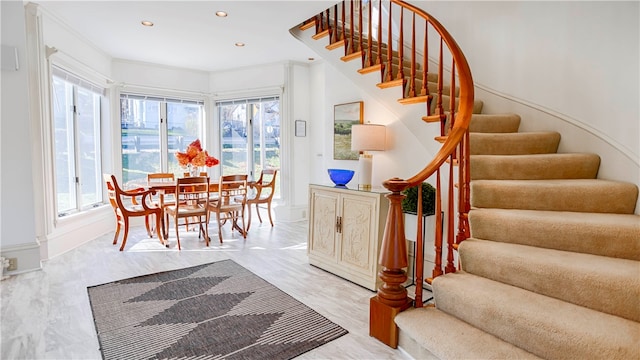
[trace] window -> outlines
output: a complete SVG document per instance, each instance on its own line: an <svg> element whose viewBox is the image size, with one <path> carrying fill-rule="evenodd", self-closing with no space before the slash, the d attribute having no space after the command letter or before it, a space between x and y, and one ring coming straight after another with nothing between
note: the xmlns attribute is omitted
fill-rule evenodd
<svg viewBox="0 0 640 360"><path fill-rule="evenodd" d="M133 94L122 94L120 102L121 108L122 172L123 183L125 187L145 181L147 173L162 172L171 172L180 177L184 171L179 165L174 155L176 151L184 151L191 142L198 138L202 140L204 112L204 102L180 99L172 99Z"/></svg>
<svg viewBox="0 0 640 360"><path fill-rule="evenodd" d="M58 67L53 66L52 89L54 128L55 161L54 165L57 215L61 217L97 206L102 203L101 146L100 142L101 102L104 96L104 89L80 78Z"/></svg>
<svg viewBox="0 0 640 360"><path fill-rule="evenodd" d="M240 99L216 102L220 122L221 166L222 174L231 174L248 173L254 179L258 178L263 168L280 168L280 103L278 95L251 99ZM279 198L279 190L275 196ZM276 178L279 183L280 178ZM279 185L275 187L279 189Z"/></svg>

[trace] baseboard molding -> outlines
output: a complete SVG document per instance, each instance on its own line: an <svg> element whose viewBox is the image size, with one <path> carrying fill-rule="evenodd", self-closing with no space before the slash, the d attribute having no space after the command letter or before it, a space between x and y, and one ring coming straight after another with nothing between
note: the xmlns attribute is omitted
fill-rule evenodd
<svg viewBox="0 0 640 360"><path fill-rule="evenodd" d="M8 271L3 275L14 275L41 269L40 247L41 245L37 240L32 243L24 244L2 247L0 250L0 255L6 259L13 258L17 259L17 269L12 271Z"/></svg>
<svg viewBox="0 0 640 360"><path fill-rule="evenodd" d="M291 222L305 220L308 218L308 207L303 205L294 206L280 205L281 206L274 207L273 210L276 216L276 219L279 221Z"/></svg>
<svg viewBox="0 0 640 360"><path fill-rule="evenodd" d="M64 224L58 224L56 230L44 237L41 241L43 249L42 254L42 259L45 260L59 256L111 231L115 231L115 223L113 211L110 207L104 206L104 207L82 214ZM132 221L129 226L136 226Z"/></svg>

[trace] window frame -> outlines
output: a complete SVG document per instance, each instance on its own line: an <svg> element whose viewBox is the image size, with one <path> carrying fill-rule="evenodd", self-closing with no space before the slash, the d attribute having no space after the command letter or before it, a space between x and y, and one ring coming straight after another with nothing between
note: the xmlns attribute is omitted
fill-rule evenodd
<svg viewBox="0 0 640 360"><path fill-rule="evenodd" d="M122 99L157 101L159 104L158 108L159 120L158 126L159 148L160 153L159 160L159 172L170 172L169 135L168 122L170 104L183 104L196 106L200 106L200 117L198 127L199 134L195 137L200 139L202 146L209 151L212 156L216 152L213 148L207 147L208 130L207 123L207 108L205 99L187 95L164 93L159 93L142 89L131 89L127 91L121 91L118 95L118 115L117 120L119 148L117 152L120 164L121 178L125 187L126 183L124 175L122 132Z"/></svg>
<svg viewBox="0 0 640 360"><path fill-rule="evenodd" d="M59 64L52 64L49 78L51 98L50 122L51 160L52 198L53 213L56 220L67 219L75 215L85 213L105 204L104 187L102 180L102 173L104 153L103 145L104 141L102 132L104 121L104 109L108 104L108 98L106 94L106 88L98 85ZM68 109L63 111L71 111L72 118L68 119L69 113L65 114L65 121L71 124L71 133L66 136L67 140L73 141L71 145L67 146L73 154L73 169L68 169L67 175L73 180L68 183L73 185L73 189L75 200L73 206L63 211L59 210L59 192L57 174L58 165L55 157L57 152L56 125L56 95L54 77L65 84L65 105L67 105L69 86L71 91L71 105L74 110ZM92 97L93 140L95 153L94 164L96 168L94 172L95 178L85 181L82 176L81 155L79 150L82 140L79 123L81 115L78 111L79 105L79 98L78 94L81 90L90 93ZM88 181L93 182L95 189L91 195L95 196L95 201L83 203L83 184Z"/></svg>

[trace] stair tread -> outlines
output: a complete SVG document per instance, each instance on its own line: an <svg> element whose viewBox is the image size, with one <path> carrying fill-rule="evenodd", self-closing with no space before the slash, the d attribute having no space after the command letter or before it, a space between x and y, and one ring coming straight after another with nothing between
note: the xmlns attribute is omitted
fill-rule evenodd
<svg viewBox="0 0 640 360"><path fill-rule="evenodd" d="M434 291L436 307L480 329L539 356L545 358L569 357L574 358L592 358L597 348L598 357L623 359L640 357L640 323L600 312L478 276L460 271L437 277L432 284Z"/></svg>
<svg viewBox="0 0 640 360"><path fill-rule="evenodd" d="M560 140L560 133L551 131L549 132L528 132L506 133L470 133L470 153L473 155L488 155L511 154L515 155L520 154L529 154L556 153Z"/></svg>
<svg viewBox="0 0 640 360"><path fill-rule="evenodd" d="M471 236L477 238L497 241L518 243L524 245L533 245L541 247L635 260L640 261L640 215L557 211L485 208L472 209L469 213Z"/></svg>
<svg viewBox="0 0 640 360"><path fill-rule="evenodd" d="M486 179L514 180L521 179L567 179L596 178L600 163L600 158L597 154L583 153L551 153L545 154L485 155L479 154L471 155L471 180Z"/></svg>
<svg viewBox="0 0 640 360"><path fill-rule="evenodd" d="M552 179L548 180L474 180L470 182L471 194L471 206L481 208L496 208L569 211L582 212L598 212L628 214L634 213L636 201L638 196L638 187L634 184L618 181L599 179ZM591 194L586 198L584 194Z"/></svg>
<svg viewBox="0 0 640 360"><path fill-rule="evenodd" d="M521 119L519 115L512 113L505 113L503 114L473 114L471 120L469 128L469 132L488 133L514 133L518 132Z"/></svg>
<svg viewBox="0 0 640 360"><path fill-rule="evenodd" d="M466 323L433 307L413 308L396 315L395 321L400 329L401 337L406 335L412 338L420 345L428 349L436 356L440 358L465 359L473 358L492 359L538 359L540 358L530 353ZM402 346L402 339L400 345Z"/></svg>
<svg viewBox="0 0 640 360"><path fill-rule="evenodd" d="M638 302L640 295L640 262L632 260L572 252L525 245L470 238L460 244L459 251L462 267L465 272L484 277L596 310L640 322L640 309ZM489 257L492 262L486 262Z"/></svg>

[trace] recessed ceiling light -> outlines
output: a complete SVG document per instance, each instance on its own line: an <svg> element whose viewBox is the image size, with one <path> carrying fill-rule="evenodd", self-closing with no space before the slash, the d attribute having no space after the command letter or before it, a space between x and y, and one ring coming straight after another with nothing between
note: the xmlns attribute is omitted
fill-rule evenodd
<svg viewBox="0 0 640 360"><path fill-rule="evenodd" d="M241 42L237 42L236 41L235 46L240 47L244 47L245 45L245 43Z"/></svg>
<svg viewBox="0 0 640 360"><path fill-rule="evenodd" d="M150 21L146 20L142 20L144 21L141 21L141 24L145 26L149 26L148 27L154 26L154 23Z"/></svg>
<svg viewBox="0 0 640 360"><path fill-rule="evenodd" d="M216 16L221 17L227 17L228 14L224 11L216 11L215 14Z"/></svg>

